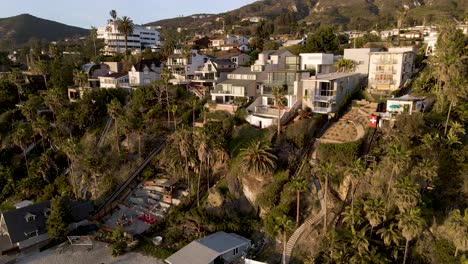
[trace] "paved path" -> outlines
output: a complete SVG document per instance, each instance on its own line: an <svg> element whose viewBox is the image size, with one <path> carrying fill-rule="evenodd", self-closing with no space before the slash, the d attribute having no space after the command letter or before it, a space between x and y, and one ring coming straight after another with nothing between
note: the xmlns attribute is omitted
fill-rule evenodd
<svg viewBox="0 0 468 264"><path fill-rule="evenodd" d="M142 254L131 252L118 257L111 257L111 248L107 244L100 242L95 242L94 247L88 251L85 247L75 246L76 247L66 246L66 249L61 252L55 248L49 249L42 252L36 252L25 255L18 258L16 263L21 264L97 264L163 264L163 261L152 257L142 255Z"/></svg>

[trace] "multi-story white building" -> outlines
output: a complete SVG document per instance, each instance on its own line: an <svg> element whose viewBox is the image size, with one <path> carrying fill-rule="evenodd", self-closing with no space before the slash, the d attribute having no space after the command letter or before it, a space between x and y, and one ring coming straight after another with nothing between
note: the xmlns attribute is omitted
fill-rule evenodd
<svg viewBox="0 0 468 264"><path fill-rule="evenodd" d="M132 66L131 70L128 73L129 82L130 86L137 86L148 85L152 82L160 79L161 73L161 69L159 64L153 61L146 60L142 60L136 64Z"/></svg>
<svg viewBox="0 0 468 264"><path fill-rule="evenodd" d="M312 111L316 113L327 114L335 112L338 106L345 98L349 94L355 90L358 86L361 75L358 73L351 73L333 72L335 73L324 74L317 76L311 76L310 78L302 79L301 82L303 94L303 101L304 105L310 107Z"/></svg>
<svg viewBox="0 0 468 264"><path fill-rule="evenodd" d="M129 82L128 73L109 73L108 75L102 76L99 77L100 85L101 88L107 88L105 89L111 88L115 88L113 89L120 88L125 88L123 89L129 88Z"/></svg>
<svg viewBox="0 0 468 264"><path fill-rule="evenodd" d="M415 70L416 47L402 47L400 48L389 48L388 52L370 52L370 58L368 84L370 91L388 92L392 92L401 88L409 78L410 79Z"/></svg>
<svg viewBox="0 0 468 264"><path fill-rule="evenodd" d="M129 51L140 51L146 48L153 48L156 46L160 45L160 34L155 27L147 27L135 25L132 34L128 36L127 44ZM97 39L103 39L105 43L104 54L110 54L121 53L125 52L125 36L118 29L117 23L111 22L105 27L98 28L97 33Z"/></svg>
<svg viewBox="0 0 468 264"><path fill-rule="evenodd" d="M307 71L313 71L317 75L322 74L326 74L335 71L334 66L334 54L318 53L299 53L300 59L300 70Z"/></svg>
<svg viewBox="0 0 468 264"><path fill-rule="evenodd" d="M196 50L191 50L189 54L184 54L183 50L179 49L175 49L173 54L169 55L167 62L167 66L170 70L172 74L173 78L169 81L174 84L188 84L194 77L196 71L200 71L203 69L204 65L211 57L207 55L201 54Z"/></svg>
<svg viewBox="0 0 468 264"><path fill-rule="evenodd" d="M344 49L344 54L343 58L346 59L353 61L355 65L354 72L359 73L364 75L368 75L369 71L369 67L370 55L371 52L377 52L380 50L377 48L354 48L350 49Z"/></svg>
<svg viewBox="0 0 468 264"><path fill-rule="evenodd" d="M270 126L277 122L286 122L295 110L299 109L302 103L302 94L301 79L310 77L310 72L300 70L300 57L291 54L283 53L268 53L264 53L262 57L258 56L260 61L265 60L269 63L263 66L268 66L269 70L262 72L267 75L261 79L259 87L258 96L254 102L246 108L250 113L246 120L251 124L263 128ZM285 94L282 106L278 106L273 94L274 88L282 87ZM252 65L252 70L256 70L261 71L259 61L257 61L256 65ZM278 121L278 113L280 117Z"/></svg>

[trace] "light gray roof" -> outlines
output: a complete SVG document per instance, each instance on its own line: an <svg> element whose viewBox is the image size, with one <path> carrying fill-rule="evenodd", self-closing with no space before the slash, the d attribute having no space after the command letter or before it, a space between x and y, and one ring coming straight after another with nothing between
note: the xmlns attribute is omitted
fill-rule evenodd
<svg viewBox="0 0 468 264"><path fill-rule="evenodd" d="M241 67L237 68L234 72L233 70L232 74L257 74L253 72L252 72L250 67Z"/></svg>
<svg viewBox="0 0 468 264"><path fill-rule="evenodd" d="M194 241L183 248L166 259L167 262L171 264L208 264L210 263L219 256L236 248L250 243L249 240L237 235L223 232L218 232Z"/></svg>
<svg viewBox="0 0 468 264"><path fill-rule="evenodd" d="M240 87L244 87L249 85L257 81L255 80L242 80L232 79L228 79L218 84L218 85L222 85L225 84Z"/></svg>
<svg viewBox="0 0 468 264"><path fill-rule="evenodd" d="M25 233L33 232L37 230L39 235L47 233L46 220L47 219L45 214L50 206L50 202L48 201L43 202L8 211L2 212L11 243L21 242L28 238ZM68 204L73 222L79 222L89 217L94 208L92 202L86 202L70 201ZM35 220L27 222L25 218L27 214L31 214L35 216Z"/></svg>
<svg viewBox="0 0 468 264"><path fill-rule="evenodd" d="M315 77L314 75L311 79L314 80L334 80L346 77L353 76L358 76L361 74L354 72L332 72L334 73L322 74L321 74Z"/></svg>

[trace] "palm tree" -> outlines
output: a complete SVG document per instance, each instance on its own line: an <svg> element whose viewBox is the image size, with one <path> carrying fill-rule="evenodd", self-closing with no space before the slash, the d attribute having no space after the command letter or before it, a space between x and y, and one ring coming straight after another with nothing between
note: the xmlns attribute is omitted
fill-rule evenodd
<svg viewBox="0 0 468 264"><path fill-rule="evenodd" d="M339 58L335 64L338 69L339 72L349 72L354 71L355 65L355 64L352 60L341 58L340 59Z"/></svg>
<svg viewBox="0 0 468 264"><path fill-rule="evenodd" d="M355 160L347 170L347 172L351 177L351 201L352 213L354 213L354 195L357 188L357 186L360 180L364 174L365 168L363 163L361 159L360 158L356 160ZM353 221L353 227L354 225L354 219Z"/></svg>
<svg viewBox="0 0 468 264"><path fill-rule="evenodd" d="M282 263L285 264L286 264L286 252L287 238L286 234L288 229L290 229L292 226L292 221L285 215L281 215L283 216L277 217L275 219L275 225L276 223L275 229L277 233L282 233L283 239L283 250Z"/></svg>
<svg viewBox="0 0 468 264"><path fill-rule="evenodd" d="M73 80L76 86L83 88L87 85L88 79L88 78L87 74L83 71L76 69L74 69L73 72Z"/></svg>
<svg viewBox="0 0 468 264"><path fill-rule="evenodd" d="M127 55L128 51L128 36L132 34L134 29L134 25L132 20L128 17L126 16L124 16L119 19L118 20L118 27L120 32L124 34L125 44L125 52Z"/></svg>
<svg viewBox="0 0 468 264"><path fill-rule="evenodd" d="M386 195L388 200L392 186L393 186L393 180L395 176L404 170L407 165L408 160L409 158L408 154L400 145L393 143L395 144L391 144L387 153L387 162L390 164L391 168L391 173L390 178L387 184L387 191Z"/></svg>
<svg viewBox="0 0 468 264"><path fill-rule="evenodd" d="M455 253L455 258L458 254L458 250L464 251L468 251L468 208L465 208L463 217L461 214L460 210L456 209L452 211L447 219L443 225L446 226L449 236L456 248Z"/></svg>
<svg viewBox="0 0 468 264"><path fill-rule="evenodd" d="M353 232L353 237L351 243L353 247L353 248L357 249L359 255L363 255L364 253L368 252L369 248L369 242L366 235L367 229L366 227L362 228L359 232Z"/></svg>
<svg viewBox="0 0 468 264"><path fill-rule="evenodd" d="M274 87L272 91L272 94L274 102L278 110L278 116L277 131L278 135L280 134L281 124L281 110L285 107L286 93L285 89L282 87Z"/></svg>
<svg viewBox="0 0 468 264"><path fill-rule="evenodd" d="M372 229L376 227L382 223L384 219L385 213L385 207L384 202L380 199L371 199L373 200L368 200L364 202L364 210L366 219L368 220L372 228Z"/></svg>
<svg viewBox="0 0 468 264"><path fill-rule="evenodd" d="M164 88L166 96L166 107L167 111L168 127L170 126L170 111L169 107L168 107L170 103L169 100L169 94L168 89L169 81L172 77L172 74L169 68L165 67L162 69L161 80L162 80L164 84Z"/></svg>
<svg viewBox="0 0 468 264"><path fill-rule="evenodd" d="M327 162L323 164L320 164L318 172L324 178L324 182L325 182L323 190L324 202L324 209L323 207L324 213L324 217L323 234L325 235L327 231L327 222L328 192L328 185L329 177L335 174L335 170L334 166L331 162Z"/></svg>
<svg viewBox="0 0 468 264"><path fill-rule="evenodd" d="M400 231L395 223L390 223L388 227L384 226L377 231L377 234L379 234L383 240L385 245L390 248L391 243L397 245L399 244L399 240L401 236L401 232Z"/></svg>
<svg viewBox="0 0 468 264"><path fill-rule="evenodd" d="M434 180L437 176L437 171L438 167L435 163L428 159L422 159L421 161L417 163L415 167L413 167L412 172L411 172L414 177L423 183L423 190L427 188Z"/></svg>
<svg viewBox="0 0 468 264"><path fill-rule="evenodd" d="M246 147L241 149L239 156L240 162L240 166L243 171L247 173L253 173L259 175L261 175L272 172L276 167L275 160L276 162L276 156L271 153L272 149L268 143L264 141L258 140L254 140Z"/></svg>
<svg viewBox="0 0 468 264"><path fill-rule="evenodd" d="M19 102L21 102L21 96L23 93L24 92L22 84L23 86L24 82L24 77L20 70L16 68L13 68L9 74L8 72L7 79L8 81L13 84L17 88L18 98Z"/></svg>
<svg viewBox="0 0 468 264"><path fill-rule="evenodd" d="M196 127L195 126L195 111L198 103L196 98L194 98L194 99L190 101L190 105L192 109L192 128Z"/></svg>
<svg viewBox="0 0 468 264"><path fill-rule="evenodd" d="M176 104L172 104L174 105L171 105L171 111L173 114L174 126L174 130L177 130L177 125L176 114L178 107Z"/></svg>
<svg viewBox="0 0 468 264"><path fill-rule="evenodd" d="M18 125L17 129L12 136L12 141L13 139L14 144L22 149L25 160L27 175L29 175L29 168L26 151L28 147L31 142L32 136L33 134L31 126L29 123L24 123L22 122Z"/></svg>
<svg viewBox="0 0 468 264"><path fill-rule="evenodd" d="M97 28L92 26L91 25L90 35L93 41L94 50L94 54L96 58L97 56L97 49L96 44L97 32Z"/></svg>
<svg viewBox="0 0 468 264"><path fill-rule="evenodd" d="M405 211L416 206L420 199L420 195L418 191L418 187L417 184L412 183L408 177L400 178L397 183L394 187L393 194L393 201L397 206L400 211L401 212Z"/></svg>
<svg viewBox="0 0 468 264"><path fill-rule="evenodd" d="M308 185L307 180L306 180L302 177L296 176L294 177L293 177L291 181L291 185L294 191L296 191L296 226L300 225L299 224L300 210L300 193L305 191L306 190Z"/></svg>
<svg viewBox="0 0 468 264"><path fill-rule="evenodd" d="M402 212L397 216L398 221L398 226L403 236L406 240L404 257L403 264L406 263L408 247L409 246L409 242L415 238L421 233L423 228L424 222L423 218L421 216L421 210L418 208L411 208Z"/></svg>
<svg viewBox="0 0 468 264"><path fill-rule="evenodd" d="M115 10L111 10L109 13L112 19L110 19L108 24L111 24L111 22L113 26L117 25L118 20L117 16L117 12ZM118 43L119 43L118 39L118 34L116 34L115 36L116 48L115 46L116 55L119 51ZM113 30L111 26L109 32L111 32L111 34ZM106 29L107 31L107 28Z"/></svg>
<svg viewBox="0 0 468 264"><path fill-rule="evenodd" d="M41 136L42 140L42 146L45 153L45 151L44 141L46 141L46 135L49 131L49 127L50 125L48 121L43 117L39 117L35 120L37 121L32 122L32 127L33 131Z"/></svg>
<svg viewBox="0 0 468 264"><path fill-rule="evenodd" d="M42 76L45 84L46 90L48 90L47 78L47 74L48 76L50 72L50 64L43 60L39 60L33 64L33 68L32 70L34 73Z"/></svg>
<svg viewBox="0 0 468 264"><path fill-rule="evenodd" d="M116 98L115 98L107 105L108 113L114 120L115 125L115 130L117 149L120 154L120 143L118 131L118 120L119 118L122 114L122 107L120 101Z"/></svg>
<svg viewBox="0 0 468 264"><path fill-rule="evenodd" d="M355 232L355 227L359 226L363 223L363 218L361 214L361 210L357 210L354 208L350 206L346 206L344 210L341 214L342 218L342 222L347 224L347 225L351 227L352 234L353 233Z"/></svg>

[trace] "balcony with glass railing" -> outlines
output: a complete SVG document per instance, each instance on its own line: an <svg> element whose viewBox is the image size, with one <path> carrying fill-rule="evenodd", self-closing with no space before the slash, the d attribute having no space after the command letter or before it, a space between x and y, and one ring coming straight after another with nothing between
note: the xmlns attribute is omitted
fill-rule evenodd
<svg viewBox="0 0 468 264"><path fill-rule="evenodd" d="M268 82L270 83L264 83L264 85L262 89L262 94L266 95L270 95L273 93L273 89L276 87L284 87L285 84L283 82L279 82L277 85L271 83L273 82ZM288 85L286 92L287 95L293 95L294 93L294 89L293 87Z"/></svg>
<svg viewBox="0 0 468 264"><path fill-rule="evenodd" d="M255 115L261 115L266 116L277 117L278 115L278 108L271 106L261 105L263 106L256 106L254 112ZM286 111L285 109L281 109L280 112L280 117Z"/></svg>
<svg viewBox="0 0 468 264"><path fill-rule="evenodd" d="M324 114L327 114L333 112L333 110L331 106L329 107L317 107L316 105L313 109L313 112Z"/></svg>
<svg viewBox="0 0 468 264"><path fill-rule="evenodd" d="M397 64L398 62L398 60L396 59L392 59L378 58L374 58L372 61L373 64L387 64L385 65L393 64Z"/></svg>
<svg viewBox="0 0 468 264"><path fill-rule="evenodd" d="M246 96L244 90L240 91L235 91L232 89L219 87L215 87L215 89L211 91L211 94L214 95L218 94L223 95L244 96Z"/></svg>
<svg viewBox="0 0 468 264"><path fill-rule="evenodd" d="M379 84L394 84L394 80L392 79L370 79L370 83Z"/></svg>
<svg viewBox="0 0 468 264"><path fill-rule="evenodd" d="M390 69L383 69L375 68L375 73L390 74L396 74L396 70L392 68Z"/></svg>
<svg viewBox="0 0 468 264"><path fill-rule="evenodd" d="M331 102L335 102L336 100L336 95L329 95L331 96L323 95L314 95L313 99L315 100L313 101L318 101Z"/></svg>

